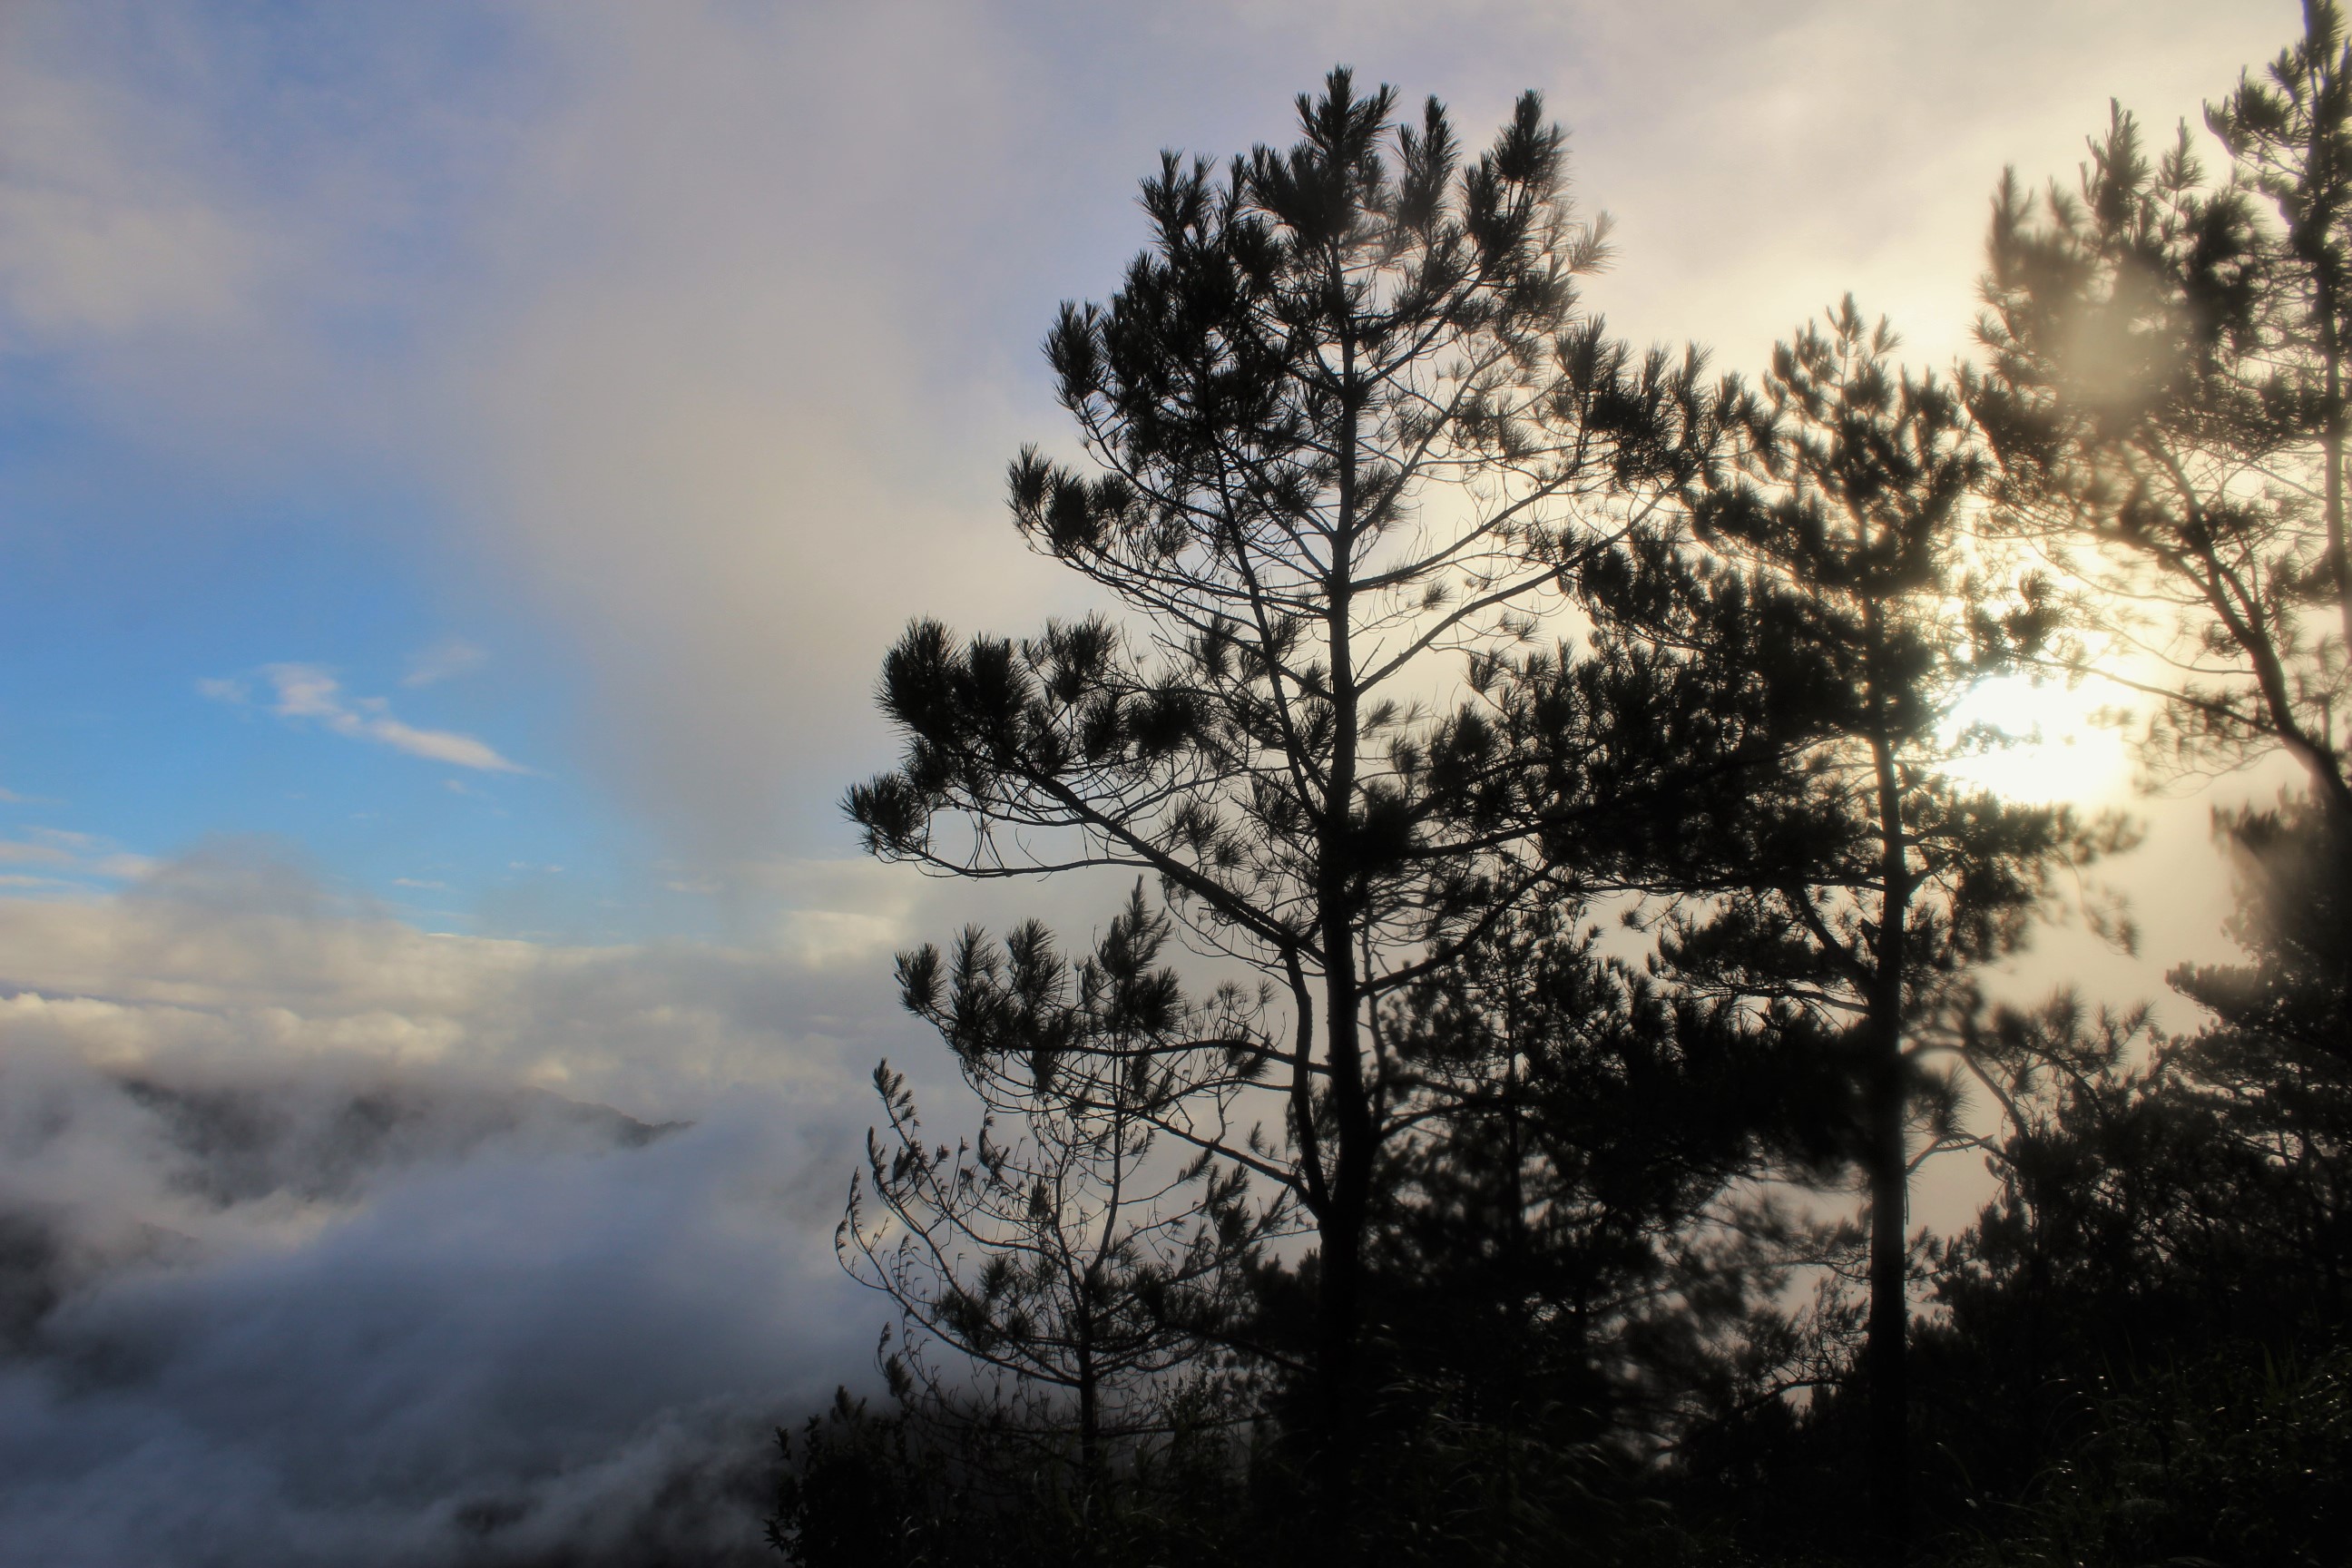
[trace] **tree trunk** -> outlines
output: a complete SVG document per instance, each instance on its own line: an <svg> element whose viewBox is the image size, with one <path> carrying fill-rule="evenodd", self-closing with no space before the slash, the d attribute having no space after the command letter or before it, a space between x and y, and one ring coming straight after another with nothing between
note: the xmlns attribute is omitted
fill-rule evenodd
<svg viewBox="0 0 2352 1568"><path fill-rule="evenodd" d="M2352 554L2348 554L2345 489L2346 408L2339 353L2336 342L2331 301L2326 329L2326 410L2321 442L2326 468L2324 500L2327 546L2334 572L2340 624L2347 657L2352 657Z"/></svg>
<svg viewBox="0 0 2352 1568"><path fill-rule="evenodd" d="M1906 1345L1907 1323L1906 1238L1907 1183L1899 1030L1880 1030L1871 1099L1871 1186L1873 1215L1870 1242L1870 1300L1865 1356L1868 1385L1869 1473L1874 1528L1884 1562L1902 1563L1909 1533L1909 1487Z"/></svg>
<svg viewBox="0 0 2352 1568"><path fill-rule="evenodd" d="M1082 1314L1077 1357L1080 1447L1079 1464L1080 1509L1082 1517L1091 1522L1092 1510L1102 1469L1098 1376L1092 1357L1091 1310Z"/></svg>
<svg viewBox="0 0 2352 1568"><path fill-rule="evenodd" d="M1325 985L1327 1065L1335 1139L1329 1211L1321 1222L1318 1345L1319 1490L1328 1522L1337 1532L1348 1529L1360 1430L1358 1347L1362 1309L1362 1236L1370 1189L1373 1128L1363 1079L1359 1033L1362 999L1355 959L1357 854L1353 810L1360 722L1351 650L1353 549L1357 508L1358 399L1353 335L1342 332L1343 379L1337 522L1332 546L1327 614L1333 717L1332 751L1320 833L1318 899Z"/></svg>
<svg viewBox="0 0 2352 1568"><path fill-rule="evenodd" d="M1901 792L1883 693L1874 676L1881 645L1875 607L1866 617L1872 666L1872 747L1878 795L1882 858L1878 879L1880 904L1867 1022L1870 1036L1867 1105L1868 1166L1871 1190L1870 1296L1865 1350L1868 1399L1869 1474L1873 1528L1880 1561L1898 1565L1906 1554L1909 1532L1909 1444L1906 1366L1907 1311L1907 1152L1905 1121L1904 992L1910 879Z"/></svg>

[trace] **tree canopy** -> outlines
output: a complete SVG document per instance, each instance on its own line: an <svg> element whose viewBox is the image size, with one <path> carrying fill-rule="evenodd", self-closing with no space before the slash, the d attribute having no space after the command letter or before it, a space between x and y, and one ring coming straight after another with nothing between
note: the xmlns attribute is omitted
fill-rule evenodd
<svg viewBox="0 0 2352 1568"><path fill-rule="evenodd" d="M2302 38L2154 155L2118 104L2074 184L1996 187L1975 356L1947 374L1901 364L1895 331L1849 300L1792 333L1754 381L1613 337L1585 300L1611 245L1569 201L1565 135L1529 92L1484 151L1465 153L1446 112L1337 71L1297 104L1297 141L1219 163L1169 153L1141 189L1149 238L1104 303L1064 305L1045 346L1073 441L1023 448L1006 474L1018 537L1101 594L1098 611L1016 638L914 620L884 662L879 698L902 750L845 803L872 855L958 879L1115 872L1127 895L1083 942L1031 921L902 954L898 984L980 1101L976 1132L941 1142L893 1068L839 1238L844 1262L892 1302L887 1409L843 1397L784 1441L772 1542L799 1563L2277 1563L2335 1561L2352 1500L2347 1127L2352 1127L2352 832L2343 352L2352 323L2352 50L2333 5L2313 3ZM2292 758L2299 786L2215 817L2238 877L2237 961L2176 967L2185 1031L2073 998L1996 1005L1990 975L2136 835L2114 803L2018 801L1969 783L1964 759L2001 738L1958 715L1990 679L2065 681L2135 705L2153 782ZM1938 1237L1910 1222L1923 1163L1959 1149L1983 1157L1992 1194L1972 1223Z"/></svg>

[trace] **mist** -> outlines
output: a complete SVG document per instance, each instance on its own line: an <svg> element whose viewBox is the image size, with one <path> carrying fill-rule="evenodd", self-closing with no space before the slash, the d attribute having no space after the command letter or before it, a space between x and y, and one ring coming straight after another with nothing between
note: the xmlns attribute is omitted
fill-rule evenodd
<svg viewBox="0 0 2352 1568"><path fill-rule="evenodd" d="M776 1049L775 1021L823 1011L824 985L790 963L667 952L516 955L333 910L297 875L237 846L168 869L114 901L14 909L13 971L0 1076L0 1531L28 1563L344 1563L741 1561L757 1542L767 1429L871 1373L872 1313L835 1267L829 1240L853 1155L858 1083L817 1040ZM105 953L108 993L92 995L73 966Z"/></svg>

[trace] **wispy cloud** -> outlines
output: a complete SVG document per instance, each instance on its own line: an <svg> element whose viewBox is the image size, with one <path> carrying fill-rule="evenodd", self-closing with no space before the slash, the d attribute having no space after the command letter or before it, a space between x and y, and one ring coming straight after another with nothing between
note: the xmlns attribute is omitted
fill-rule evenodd
<svg viewBox="0 0 2352 1568"><path fill-rule="evenodd" d="M269 269L271 214L225 191L187 123L157 101L50 56L47 71L25 68L18 61L65 41L35 19L0 71L0 122L13 156L0 176L0 314L26 336L121 338L157 328L217 327L249 319ZM154 166L168 147L171 166Z"/></svg>
<svg viewBox="0 0 2352 1568"><path fill-rule="evenodd" d="M0 875L0 887L21 889L89 889L88 879L116 882L139 879L154 870L157 863L146 857L122 851L110 840L85 833L37 826L22 838L0 840L0 868L13 868Z"/></svg>
<svg viewBox="0 0 2352 1568"><path fill-rule="evenodd" d="M411 656L410 666L400 684L412 689L433 684L466 672L481 665L488 658L486 650L461 638L452 637L442 638Z"/></svg>
<svg viewBox="0 0 2352 1568"><path fill-rule="evenodd" d="M315 721L336 734L384 745L410 755L481 772L523 774L531 771L507 758L487 742L457 731L417 728L393 716L385 699L348 695L336 678L320 666L285 662L266 667L259 672L274 691L268 710L283 719ZM210 678L197 681L198 692L214 700L239 705L254 700L248 688L240 680Z"/></svg>

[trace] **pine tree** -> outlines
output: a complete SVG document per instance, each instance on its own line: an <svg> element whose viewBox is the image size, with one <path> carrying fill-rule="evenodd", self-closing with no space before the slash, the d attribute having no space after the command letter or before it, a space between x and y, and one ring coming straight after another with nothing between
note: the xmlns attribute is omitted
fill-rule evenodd
<svg viewBox="0 0 2352 1568"><path fill-rule="evenodd" d="M1400 126L1390 89L1360 98L1344 69L1298 106L1303 140L1213 168L1169 154L1142 194L1155 237L1108 306L1065 306L1046 349L1093 474L1024 451L1009 472L1013 517L1029 544L1108 590L1129 618L1059 623L1019 644L917 623L886 661L881 703L907 739L902 765L849 795L870 852L953 876L1000 877L1112 865L1156 876L1195 946L1255 967L1287 1018L1263 1067L1286 1123L1268 1137L1154 1111L1161 1131L1269 1180L1305 1213L1317 1239L1314 1445L1323 1455L1326 1506L1339 1508L1357 1426L1365 1235L1380 1151L1393 1124L1380 1002L1444 965L1560 867L1570 838L1597 843L1678 787L1661 758L1702 750L1718 783L1758 749L1741 717L1697 718L1726 691L1752 709L1769 700L1727 664L1623 660L1608 675L1528 647L1538 619L1563 605L1580 563L1699 468L1714 430L1697 356L1631 355L1578 308L1576 280L1604 258L1603 228L1577 221L1565 195L1563 136L1528 94L1487 153L1464 160L1440 105ZM1209 1041L1202 1081L1217 1080L1227 1043Z"/></svg>
<svg viewBox="0 0 2352 1568"><path fill-rule="evenodd" d="M2340 8L2330 0L2306 0L2305 37L2280 54L2263 81L2245 72L2234 95L2207 109L2207 123L2231 153L2232 185L2260 194L2279 218L2263 276L2270 324L2286 353L2284 367L2295 424L2316 448L2324 556L2311 574L2310 589L2321 596L2332 586L2343 637L2338 658L2352 657L2352 548L2347 534L2347 441L2352 427L2352 385L2347 385L2347 357L2352 357L2352 44L2347 41Z"/></svg>
<svg viewBox="0 0 2352 1568"><path fill-rule="evenodd" d="M1721 842L1723 891L1670 914L1659 942L1662 969L1697 992L1810 1014L1843 1040L1860 1110L1853 1148L1869 1199L1868 1315L1863 1364L1869 1410L1869 1475L1876 1531L1889 1556L1900 1556L1909 1528L1907 1195L1912 1170L1950 1129L1919 1112L1950 1101L1923 1074L1923 1058L1938 1044L1923 1030L1954 997L1969 969L2016 947L2051 896L2053 874L2117 842L2116 824L2081 825L2065 809L2017 806L1961 784L1947 769L1957 747L1948 719L1973 685L2048 635L2053 610L2032 578L2015 579L2002 591L1963 572L1962 516L1983 470L1964 409L1949 386L1898 370L1887 323L1868 324L1852 300L1778 350L1738 464L1693 500L1693 526L1705 545L1779 583L1811 606L1809 635L1846 695L1843 710L1773 788L1759 788L1738 831Z"/></svg>
<svg viewBox="0 0 2352 1568"><path fill-rule="evenodd" d="M2312 800L2289 798L2272 809L2216 813L2215 830L2235 860L2238 900L2229 930L2249 960L2240 964L2182 964L2168 974L2172 986L2207 1010L2209 1025L2177 1048L2177 1073L2196 1086L2231 1144L2252 1155L2273 1180L2263 1227L2285 1241L2304 1278L2305 1306L2339 1326L2352 1312L2352 837Z"/></svg>
<svg viewBox="0 0 2352 1568"><path fill-rule="evenodd" d="M976 1137L950 1148L926 1134L906 1079L883 1063L875 1075L889 1132L869 1132L866 1170L857 1180L835 1243L852 1274L898 1303L906 1332L886 1365L897 1392L934 1422L985 1427L997 1441L1026 1441L1048 1467L1069 1459L1081 1498L1098 1490L1115 1458L1172 1430L1178 1404L1200 1397L1202 1352L1237 1311L1251 1264L1288 1222L1285 1206L1252 1205L1245 1173L1201 1151L1167 1158L1155 1123L1229 1105L1263 1056L1249 1002L1230 986L1196 1004L1159 959L1171 930L1137 892L1091 955L1073 967L1035 923L1018 928L1002 947L969 930L948 962L932 947L906 955L899 972L905 1005L940 1030L988 1113ZM1227 1041L1229 1071L1217 1086L1177 1079L1168 1063L1200 1059L1191 1041ZM934 1339L1003 1377L976 1384L932 1359Z"/></svg>
<svg viewBox="0 0 2352 1568"><path fill-rule="evenodd" d="M1675 1436L1694 1390L1719 1374L1712 1350L1780 1274L1777 1252L1750 1244L1778 1239L1771 1215L1738 1191L1753 1175L1821 1152L1830 1064L1810 1020L1791 1013L1757 1021L1739 1007L1675 990L1606 950L1611 930L1584 907L1548 899L1515 914L1451 965L1411 987L1388 1022L1420 1128L1389 1168L1377 1233L1382 1315L1404 1383L1420 1383L1454 1420L1648 1448Z"/></svg>
<svg viewBox="0 0 2352 1568"><path fill-rule="evenodd" d="M2277 749L2294 758L2328 814L2352 824L2347 653L2352 614L2342 574L2341 167L2342 110L2333 12L2315 6L2302 66L2290 55L2285 101L2248 85L2214 120L2245 153L2244 179L2217 186L2208 183L2184 124L2171 148L2151 163L2134 118L2116 106L2074 195L2054 185L2038 205L2007 174L1996 197L1979 335L1990 363L1967 377L1968 397L2000 462L1999 522L2043 547L2084 588L2076 603L2097 642L2062 651L2061 662L2155 700L2146 753L2159 769L2200 773L2231 769ZM2270 189L2289 220L2284 239L2258 221L2257 193Z"/></svg>

